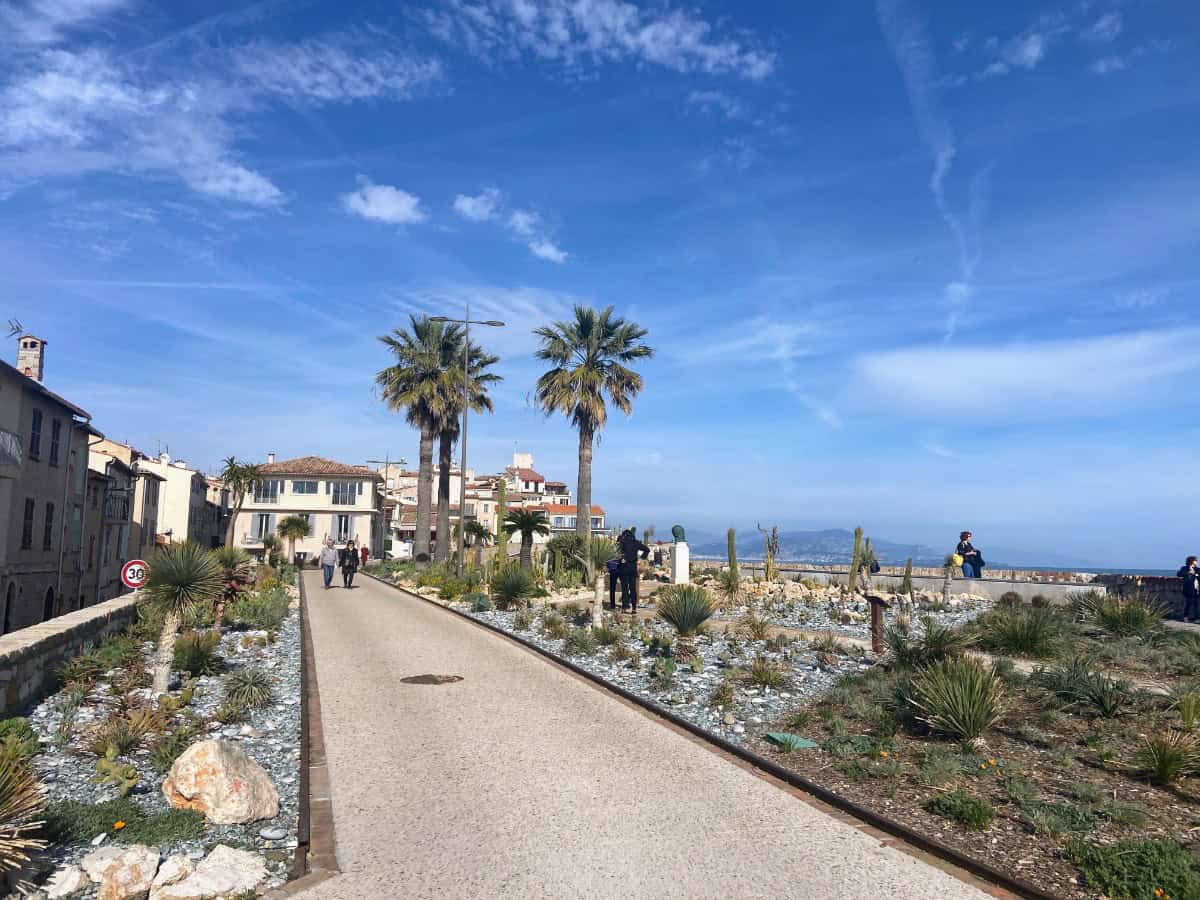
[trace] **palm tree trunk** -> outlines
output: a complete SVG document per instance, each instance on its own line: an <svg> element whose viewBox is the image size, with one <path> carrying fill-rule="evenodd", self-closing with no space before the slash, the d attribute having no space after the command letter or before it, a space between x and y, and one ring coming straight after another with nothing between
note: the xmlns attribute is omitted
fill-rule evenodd
<svg viewBox="0 0 1200 900"><path fill-rule="evenodd" d="M296 552L295 553L296 538L292 536L289 540L289 553L288 564L293 565L295 564Z"/></svg>
<svg viewBox="0 0 1200 900"><path fill-rule="evenodd" d="M520 553L520 566L527 571L532 571L532 555L533 537L531 533L529 534L522 534L522 539Z"/></svg>
<svg viewBox="0 0 1200 900"><path fill-rule="evenodd" d="M590 547L591 529L591 503L593 442L594 430L590 423L581 423L579 432L577 498L577 534L582 540L585 548Z"/></svg>
<svg viewBox="0 0 1200 900"><path fill-rule="evenodd" d="M229 514L229 519L226 526L225 537L225 545L230 547L235 546L235 535L237 519L244 502L244 494L238 494L235 498Z"/></svg>
<svg viewBox="0 0 1200 900"><path fill-rule="evenodd" d="M434 558L436 562L446 561L449 557L451 541L450 514L450 473L453 451L453 433L443 430L439 435L439 462L437 508L436 539ZM462 513L460 509L460 522Z"/></svg>
<svg viewBox="0 0 1200 900"><path fill-rule="evenodd" d="M953 567L947 565L944 569L943 600L944 604L949 605L950 599L951 587L953 576Z"/></svg>
<svg viewBox="0 0 1200 900"><path fill-rule="evenodd" d="M180 622L180 616L178 612L168 609L157 648L154 663L152 695L156 697L168 691L175 650Z"/></svg>
<svg viewBox="0 0 1200 900"><path fill-rule="evenodd" d="M215 632L219 632L222 626L225 612L230 593L228 590L222 590L214 602L213 624L210 630Z"/></svg>
<svg viewBox="0 0 1200 900"><path fill-rule="evenodd" d="M420 439L418 488L414 545L414 557L419 568L427 567L430 557L430 545L433 475L433 452L434 434L432 430L422 429Z"/></svg>

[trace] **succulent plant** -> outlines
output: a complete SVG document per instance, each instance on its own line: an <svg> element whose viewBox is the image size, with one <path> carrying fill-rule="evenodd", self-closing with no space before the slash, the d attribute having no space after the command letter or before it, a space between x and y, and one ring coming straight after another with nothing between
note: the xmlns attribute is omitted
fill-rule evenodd
<svg viewBox="0 0 1200 900"><path fill-rule="evenodd" d="M112 784L118 787L119 796L124 797L139 783L139 775L136 767L130 764L118 762L118 754L115 747L110 746L103 757L96 762L96 775L89 780L94 784Z"/></svg>

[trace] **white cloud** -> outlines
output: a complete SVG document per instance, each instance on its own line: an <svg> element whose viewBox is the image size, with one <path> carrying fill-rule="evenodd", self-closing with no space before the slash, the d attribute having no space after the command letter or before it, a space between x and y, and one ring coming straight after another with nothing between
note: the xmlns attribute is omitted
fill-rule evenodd
<svg viewBox="0 0 1200 900"><path fill-rule="evenodd" d="M558 263L564 263L569 255L548 238L535 238L527 244L532 254L542 259Z"/></svg>
<svg viewBox="0 0 1200 900"><path fill-rule="evenodd" d="M518 209L512 211L509 216L507 224L508 228L518 235L525 237L533 235L540 222L540 218L536 213L526 210Z"/></svg>
<svg viewBox="0 0 1200 900"><path fill-rule="evenodd" d="M1122 57L1114 55L1102 58L1091 63L1089 68L1093 73L1103 75L1112 73L1124 70L1128 66Z"/></svg>
<svg viewBox="0 0 1200 900"><path fill-rule="evenodd" d="M1097 42L1108 43L1113 41L1123 31L1123 20L1120 12L1112 11L1103 15L1092 24L1084 33L1085 38Z"/></svg>
<svg viewBox="0 0 1200 900"><path fill-rule="evenodd" d="M425 211L421 208L419 198L401 189L387 185L374 184L364 176L359 176L361 187L357 190L343 195L341 199L344 207L347 211L366 219L391 224L417 224L425 221L428 217Z"/></svg>
<svg viewBox="0 0 1200 900"><path fill-rule="evenodd" d="M1006 44L1002 53L1003 60L1011 66L1032 70L1043 60L1046 52L1046 40L1044 36L1038 33L1032 33L1014 38Z"/></svg>
<svg viewBox="0 0 1200 900"><path fill-rule="evenodd" d="M774 70L775 55L731 39L714 37L714 26L691 12L666 6L650 10L620 0L491 0L446 0L442 9L426 11L422 17L433 34L483 59L515 58L524 53L573 68L623 61L658 65L682 72L728 73L752 80L762 80Z"/></svg>
<svg viewBox="0 0 1200 900"><path fill-rule="evenodd" d="M688 106L695 106L705 110L715 109L724 114L727 118L734 119L741 118L744 114L744 110L739 102L724 92L713 90L706 91L694 91L687 97Z"/></svg>
<svg viewBox="0 0 1200 900"><path fill-rule="evenodd" d="M488 221L494 218L501 199L500 191L496 188L485 188L479 195L470 195L458 194L453 203L454 210L461 216L472 221L479 222Z"/></svg>
<svg viewBox="0 0 1200 900"><path fill-rule="evenodd" d="M438 61L417 59L391 50L377 47L352 35L340 35L324 39L315 39L289 44L262 42L245 45L233 51L233 70L254 90L276 94L291 99L318 102L344 102L377 98L402 99L410 97L416 88L439 79L443 75Z"/></svg>
<svg viewBox="0 0 1200 900"><path fill-rule="evenodd" d="M984 347L951 348L941 344L865 354L855 361L858 375L876 402L933 416L961 416L965 404L978 404L993 425L1007 420L1030 421L1052 418L1086 418L1113 415L1128 405L1162 404L1172 397L1162 382L1200 368L1200 356L1176 353L1177 346L1186 346L1200 338L1200 329L1140 332Z"/></svg>
<svg viewBox="0 0 1200 900"><path fill-rule="evenodd" d="M120 10L130 5L130 0L29 0L25 3L0 2L0 45L11 43L42 45L55 43L63 39L68 31L89 25L99 18Z"/></svg>

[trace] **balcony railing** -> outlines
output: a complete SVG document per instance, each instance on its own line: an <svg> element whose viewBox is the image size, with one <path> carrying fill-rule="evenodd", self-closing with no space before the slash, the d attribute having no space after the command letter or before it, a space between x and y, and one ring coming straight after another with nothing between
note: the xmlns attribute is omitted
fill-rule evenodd
<svg viewBox="0 0 1200 900"><path fill-rule="evenodd" d="M19 476L23 460L23 450L22 439L20 435L5 429L0 429L0 478L15 478Z"/></svg>
<svg viewBox="0 0 1200 900"><path fill-rule="evenodd" d="M272 495L260 495L254 494L252 501L255 504L278 504L280 501L278 494Z"/></svg>

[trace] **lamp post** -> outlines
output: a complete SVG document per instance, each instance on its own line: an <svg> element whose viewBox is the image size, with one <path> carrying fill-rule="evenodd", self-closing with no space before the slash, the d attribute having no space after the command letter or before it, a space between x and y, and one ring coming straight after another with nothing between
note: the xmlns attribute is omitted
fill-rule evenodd
<svg viewBox="0 0 1200 900"><path fill-rule="evenodd" d="M472 324L494 327L504 327L505 322L494 320L470 320L470 303L466 303L464 319L457 319L441 316L431 317L429 321L460 324L465 327L463 359L463 401L461 437L460 488L460 518L459 522L457 576L463 578L465 571L465 507L467 452L467 424L470 398L469 393L470 376L469 372L470 328ZM439 541L444 538L439 534Z"/></svg>

